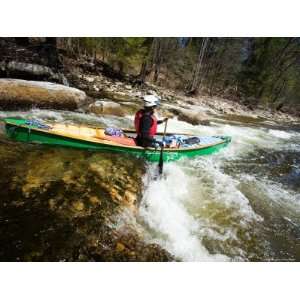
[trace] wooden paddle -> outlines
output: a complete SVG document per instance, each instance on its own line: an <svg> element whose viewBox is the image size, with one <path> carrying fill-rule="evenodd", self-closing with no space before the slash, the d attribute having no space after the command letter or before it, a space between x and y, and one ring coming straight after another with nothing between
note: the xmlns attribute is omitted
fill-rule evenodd
<svg viewBox="0 0 300 300"><path fill-rule="evenodd" d="M163 172L163 153L164 147L163 140L166 134L167 128L168 118L165 123L164 131L162 139L162 144L160 152L159 164L158 165L159 170L159 174L160 176Z"/></svg>

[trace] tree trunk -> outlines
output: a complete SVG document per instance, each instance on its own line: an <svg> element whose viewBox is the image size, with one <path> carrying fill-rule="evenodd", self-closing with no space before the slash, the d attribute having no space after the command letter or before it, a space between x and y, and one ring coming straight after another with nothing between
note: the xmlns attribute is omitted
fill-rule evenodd
<svg viewBox="0 0 300 300"><path fill-rule="evenodd" d="M156 40L156 44L154 50L154 76L153 81L156 82L157 82L159 76L162 59L162 38L157 38Z"/></svg>
<svg viewBox="0 0 300 300"><path fill-rule="evenodd" d="M201 72L203 61L208 43L209 39L210 38L203 38L201 46L199 50L199 53L197 63L194 68L193 75L192 79L188 87L188 94L192 94L196 93L200 86L203 78L203 76L201 76Z"/></svg>

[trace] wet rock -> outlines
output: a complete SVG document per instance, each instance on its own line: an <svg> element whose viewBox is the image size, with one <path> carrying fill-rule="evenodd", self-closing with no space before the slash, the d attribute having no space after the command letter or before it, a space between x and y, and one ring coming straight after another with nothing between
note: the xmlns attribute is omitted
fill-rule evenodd
<svg viewBox="0 0 300 300"><path fill-rule="evenodd" d="M124 230L117 225L120 214L125 210L133 213L141 198L142 178L144 171L143 162L133 158L104 153L91 153L65 149L52 149L23 146L23 144L18 148L0 147L0 156L4 162L9 162L10 167L1 169L2 178L8 179L0 182L0 218L8 221L7 225L3 224L0 229L0 242L3 246L0 250L0 260L13 261L19 260L24 261L168 261L174 259L169 254L158 246L146 244L134 228L130 230Z"/></svg>
<svg viewBox="0 0 300 300"><path fill-rule="evenodd" d="M34 107L47 108L64 109L75 110L86 101L86 94L78 89L68 87L61 85L48 82L27 81L16 79L0 79L0 107L3 109L18 109Z"/></svg>
<svg viewBox="0 0 300 300"><path fill-rule="evenodd" d="M136 203L137 199L136 194L133 193L128 190L126 190L124 195L124 199L128 204L130 206L134 205ZM130 186L129 187L130 189Z"/></svg>
<svg viewBox="0 0 300 300"><path fill-rule="evenodd" d="M132 96L139 98L141 98L143 95L144 94L140 91L134 91L136 92L132 92Z"/></svg>
<svg viewBox="0 0 300 300"><path fill-rule="evenodd" d="M84 210L85 206L84 206L83 202L79 201L75 201L74 203L73 201L73 206L75 210L80 211Z"/></svg>
<svg viewBox="0 0 300 300"><path fill-rule="evenodd" d="M101 179L95 181L106 191L106 193L110 195L112 201L120 205L131 208L134 211L137 205L140 193L140 188L138 185L142 177L142 169L136 168L128 161L126 166L122 164L118 163L117 166L108 160L102 160L98 162L92 161L89 166L89 171L93 173L98 175Z"/></svg>
<svg viewBox="0 0 300 300"><path fill-rule="evenodd" d="M100 90L96 85L93 85L93 89L97 92L101 91Z"/></svg>
<svg viewBox="0 0 300 300"><path fill-rule="evenodd" d="M188 109L180 108L176 109L178 108L174 109L171 109L171 112L178 116L178 119L189 123L193 125L200 125L198 124L205 125L209 125L209 118L207 114L203 112L199 111L195 111Z"/></svg>
<svg viewBox="0 0 300 300"><path fill-rule="evenodd" d="M87 76L84 77L84 78L87 82L92 83L95 81L95 77Z"/></svg>
<svg viewBox="0 0 300 300"><path fill-rule="evenodd" d="M128 114L134 115L137 111L143 107L142 103L138 102L122 102L121 107L122 105L123 110Z"/></svg>
<svg viewBox="0 0 300 300"><path fill-rule="evenodd" d="M96 196L93 196L89 198L90 203L94 205L100 205L101 204L101 200Z"/></svg>
<svg viewBox="0 0 300 300"><path fill-rule="evenodd" d="M115 102L125 102L132 101L134 97L126 92L117 92L116 89L111 86L111 90L106 90L102 92L103 99L104 98L106 98L114 101Z"/></svg>
<svg viewBox="0 0 300 300"><path fill-rule="evenodd" d="M118 242L116 246L116 251L120 252L124 251L125 247L124 244L123 244L119 242Z"/></svg>
<svg viewBox="0 0 300 300"><path fill-rule="evenodd" d="M56 202L55 199L49 199L48 204L49 202L49 208L52 210L54 210L56 206Z"/></svg>
<svg viewBox="0 0 300 300"><path fill-rule="evenodd" d="M119 207L128 207L133 209L138 205L138 200L141 194L141 180L143 173L143 165L141 161L133 159L125 160L112 155L104 154L95 154L86 159L82 154L75 152L68 152L62 151L62 155L57 155L61 152L47 152L29 156L21 169L16 171L23 176L11 180L13 187L20 186L23 197L29 198L34 195L46 193L53 188L54 185L58 185L63 189L58 191L65 197L63 202L53 197L47 200L51 209L54 209L58 204L69 207L71 214L74 208L77 211L82 211L86 208L94 208L108 204L117 205ZM68 199L73 200L69 204ZM69 196L64 195L64 191ZM77 196L80 195L80 200Z"/></svg>
<svg viewBox="0 0 300 300"><path fill-rule="evenodd" d="M158 95L156 91L154 90L149 90L147 94L150 94L158 97Z"/></svg>
<svg viewBox="0 0 300 300"><path fill-rule="evenodd" d="M96 114L106 114L111 115L124 116L125 114L124 110L123 109L119 103L117 103L110 101L96 101L96 102L90 105L89 107L89 111Z"/></svg>

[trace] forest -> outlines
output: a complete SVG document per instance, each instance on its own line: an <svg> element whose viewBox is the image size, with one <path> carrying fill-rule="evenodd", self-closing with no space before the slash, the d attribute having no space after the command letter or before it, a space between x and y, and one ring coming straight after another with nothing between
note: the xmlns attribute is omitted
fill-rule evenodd
<svg viewBox="0 0 300 300"><path fill-rule="evenodd" d="M87 56L105 62L118 72L132 75L142 82L149 81L159 85L178 90L190 95L203 94L214 96L228 97L239 100L251 106L263 105L279 109L284 105L288 106L300 103L300 38L287 37L279 38L266 37L254 38L224 38L210 37L200 38L196 37L184 38L139 38L57 38L54 42L58 47L74 55Z"/></svg>

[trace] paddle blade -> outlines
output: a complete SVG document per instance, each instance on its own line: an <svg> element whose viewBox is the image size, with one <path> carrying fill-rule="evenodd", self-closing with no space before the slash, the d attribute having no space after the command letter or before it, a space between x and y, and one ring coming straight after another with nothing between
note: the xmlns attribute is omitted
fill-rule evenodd
<svg viewBox="0 0 300 300"><path fill-rule="evenodd" d="M160 154L159 162L158 167L160 176L163 172L163 147L161 147Z"/></svg>
<svg viewBox="0 0 300 300"><path fill-rule="evenodd" d="M159 165L159 174L160 176L163 172L163 154L164 146L162 143L160 154L159 163L158 167ZM163 136L163 141L166 134L167 128L168 118L165 123L164 133Z"/></svg>

